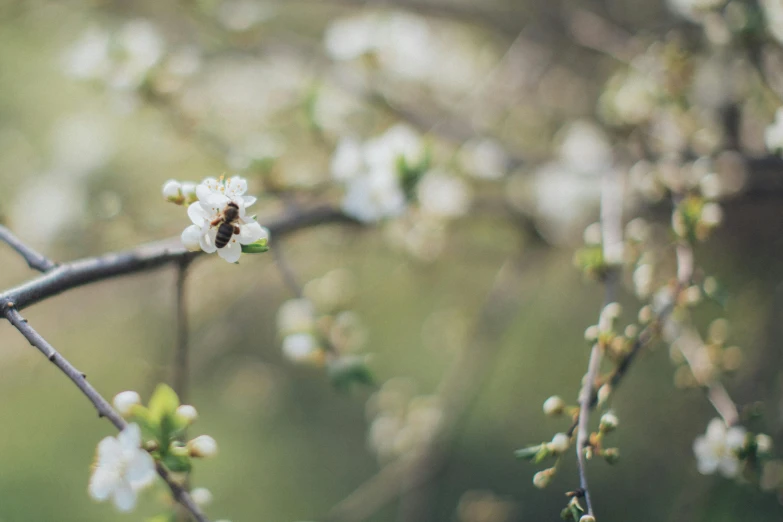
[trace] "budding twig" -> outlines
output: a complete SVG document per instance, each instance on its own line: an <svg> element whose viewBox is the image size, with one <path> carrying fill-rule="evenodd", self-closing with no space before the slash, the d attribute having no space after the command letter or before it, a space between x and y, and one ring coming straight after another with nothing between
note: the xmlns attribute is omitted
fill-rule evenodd
<svg viewBox="0 0 783 522"><path fill-rule="evenodd" d="M98 412L99 417L106 417L120 432L126 427L127 423L86 379L84 375L78 370L35 330L29 325L27 321L13 306L7 304L1 312L15 328L36 348L71 380L95 407ZM161 463L157 462L156 467L158 474L168 485L174 498L194 517L197 522L209 522L208 518L204 515L192 499L187 491L173 480L169 472Z"/></svg>
<svg viewBox="0 0 783 522"><path fill-rule="evenodd" d="M8 229L4 226L0 225L0 240L6 243L24 258L30 268L43 272L48 272L57 266L55 263L25 244Z"/></svg>

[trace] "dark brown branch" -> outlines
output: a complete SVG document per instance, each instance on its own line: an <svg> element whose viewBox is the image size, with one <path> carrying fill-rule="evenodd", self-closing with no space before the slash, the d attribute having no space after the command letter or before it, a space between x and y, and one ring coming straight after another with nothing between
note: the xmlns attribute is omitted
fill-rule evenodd
<svg viewBox="0 0 783 522"><path fill-rule="evenodd" d="M30 268L42 272L46 272L56 267L55 263L25 244L8 229L4 226L0 225L0 240L6 243L24 258Z"/></svg>
<svg viewBox="0 0 783 522"><path fill-rule="evenodd" d="M203 253L197 252L189 252L182 246L179 239L171 239L166 241L149 244L128 251L93 257L62 264L42 276L16 287L0 293L0 306L12 305L19 310L68 290L96 282L116 277L150 270L167 265L196 258ZM321 206L291 214L286 214L267 223L272 240L305 228L328 223L357 223L353 219L343 213L338 209L328 206Z"/></svg>
<svg viewBox="0 0 783 522"><path fill-rule="evenodd" d="M185 289L188 268L192 260L184 257L177 265L176 284L176 321L177 329L176 348L173 366L173 388L182 403L187 403L189 375L189 367L188 322Z"/></svg>
<svg viewBox="0 0 783 522"><path fill-rule="evenodd" d="M59 353L35 330L30 326L25 318L12 306L5 306L1 312L8 320L28 341L32 346L39 350L42 354L68 377L96 408L99 416L107 418L120 432L128 425L125 421L87 380L84 375ZM204 515L186 491L172 479L167 469L161 463L156 463L156 468L159 475L168 485L174 498L199 522L209 522L208 518Z"/></svg>

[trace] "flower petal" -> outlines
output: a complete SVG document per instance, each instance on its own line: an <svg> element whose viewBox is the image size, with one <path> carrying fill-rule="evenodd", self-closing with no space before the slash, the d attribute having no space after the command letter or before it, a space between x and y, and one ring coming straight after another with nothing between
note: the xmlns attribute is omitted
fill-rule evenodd
<svg viewBox="0 0 783 522"><path fill-rule="evenodd" d="M200 227L204 225L204 223L208 221L210 216L209 212L204 208L200 202L195 202L188 206L187 213L193 224Z"/></svg>
<svg viewBox="0 0 783 522"><path fill-rule="evenodd" d="M233 263L237 262L241 255L241 247L239 243L233 238L225 247L218 250L219 256L228 262Z"/></svg>
<svg viewBox="0 0 783 522"><path fill-rule="evenodd" d="M238 236L238 240L240 244L249 244L263 238L268 238L268 232L256 222L252 222L246 224L240 225L240 233Z"/></svg>
<svg viewBox="0 0 783 522"><path fill-rule="evenodd" d="M707 475L714 474L718 468L720 461L716 458L710 456L708 457L702 457L697 460L697 468L700 474Z"/></svg>
<svg viewBox="0 0 783 522"><path fill-rule="evenodd" d="M141 431L137 423L131 423L124 428L119 434L117 438L124 450L134 450L140 448L141 442Z"/></svg>
<svg viewBox="0 0 783 522"><path fill-rule="evenodd" d="M254 204L257 200L257 198L253 196L243 196L242 199L244 203L244 207L246 208Z"/></svg>
<svg viewBox="0 0 783 522"><path fill-rule="evenodd" d="M232 198L239 197L247 191L247 184L246 180L238 176L235 176L230 178L227 182L226 187L226 195Z"/></svg>
<svg viewBox="0 0 783 522"><path fill-rule="evenodd" d="M105 468L98 466L94 470L90 478L88 488L88 493L90 497L97 501L105 501L116 487L120 478L118 474Z"/></svg>
<svg viewBox="0 0 783 522"><path fill-rule="evenodd" d="M127 465L125 478L129 481L131 485L136 491L144 488L152 483L156 476L155 464L153 459L146 451L139 449Z"/></svg>
<svg viewBox="0 0 783 522"><path fill-rule="evenodd" d="M100 441L97 447L97 465L100 467L113 467L118 463L121 458L122 452L122 446L115 437L106 437Z"/></svg>
<svg viewBox="0 0 783 522"><path fill-rule="evenodd" d="M184 246L190 251L197 251L201 249L200 244L200 237L203 235L202 230L203 227L200 227L196 225L191 225L184 230L181 235L181 240Z"/></svg>
<svg viewBox="0 0 783 522"><path fill-rule="evenodd" d="M200 236L199 239L200 246L203 251L207 253L214 253L217 249L214 243L217 231L216 229L211 229L205 234Z"/></svg>
<svg viewBox="0 0 783 522"><path fill-rule="evenodd" d="M737 476L740 471L740 461L736 457L732 456L730 457L726 457L720 460L719 467L720 474L726 478L733 478Z"/></svg>
<svg viewBox="0 0 783 522"><path fill-rule="evenodd" d="M197 198L201 201L206 201L209 196L213 194L213 190L208 186L204 183L197 185L195 190Z"/></svg>
<svg viewBox="0 0 783 522"><path fill-rule="evenodd" d="M125 512L131 511L135 507L136 501L136 493L129 483L126 481L122 481L114 491L113 500L114 504L118 511Z"/></svg>

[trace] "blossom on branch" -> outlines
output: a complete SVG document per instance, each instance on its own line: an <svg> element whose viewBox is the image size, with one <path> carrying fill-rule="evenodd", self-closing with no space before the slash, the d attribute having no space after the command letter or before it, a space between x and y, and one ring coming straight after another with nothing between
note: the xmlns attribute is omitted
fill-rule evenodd
<svg viewBox="0 0 783 522"><path fill-rule="evenodd" d="M247 182L243 178L236 176L227 180L211 178L207 178L195 188L196 201L190 204L187 212L193 224L185 229L181 236L183 244L191 251L202 250L207 253L217 252L219 256L231 263L237 262L243 250L243 245L250 245L268 239L268 231L257 223L254 217L247 216L246 209L257 201L255 197L243 195L247 189ZM219 233L224 241L218 238Z"/></svg>
<svg viewBox="0 0 783 522"><path fill-rule="evenodd" d="M88 490L90 496L97 501L104 501L111 497L116 508L120 511L127 512L133 510L136 503L137 493L147 487L154 481L156 474L154 460L145 450L141 449L141 432L139 426L134 423L129 425L116 437L106 437L98 444L96 459L90 480Z"/></svg>
<svg viewBox="0 0 783 522"><path fill-rule="evenodd" d="M726 478L733 478L739 475L741 462L737 453L745 446L746 430L740 426L726 427L725 423L719 418L715 418L709 422L705 435L697 437L693 445L694 453L697 459L697 467L700 473L706 475L713 474L717 471Z"/></svg>

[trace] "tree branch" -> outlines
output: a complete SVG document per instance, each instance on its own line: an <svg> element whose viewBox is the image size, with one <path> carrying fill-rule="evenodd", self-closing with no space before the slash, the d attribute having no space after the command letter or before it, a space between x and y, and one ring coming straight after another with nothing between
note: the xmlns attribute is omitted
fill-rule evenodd
<svg viewBox="0 0 783 522"><path fill-rule="evenodd" d="M184 258L177 264L176 289L176 345L173 368L173 388L182 403L187 403L189 374L189 366L188 322L185 292L185 286L188 268L193 259Z"/></svg>
<svg viewBox="0 0 783 522"><path fill-rule="evenodd" d="M193 259L200 256L202 252L189 252L181 244L180 239L171 239L165 241L144 245L132 250L83 259L59 265L42 276L16 287L0 293L0 307L11 306L19 310L68 290L92 283L116 277L150 270L170 264ZM321 206L291 214L286 214L266 224L271 236L282 237L301 229L328 223L358 223L352 218L330 206Z"/></svg>
<svg viewBox="0 0 783 522"><path fill-rule="evenodd" d="M60 354L35 330L30 326L25 318L12 306L7 305L2 308L3 315L24 337L71 380L95 407L99 416L107 418L118 430L122 431L128 425L125 421L87 380L85 375L79 371L67 360ZM156 468L159 475L168 485L174 498L199 522L209 522L208 518L204 515L189 495L187 491L174 481L165 467L158 462Z"/></svg>
<svg viewBox="0 0 783 522"><path fill-rule="evenodd" d="M30 268L42 272L46 272L56 267L55 263L25 244L8 229L4 226L0 225L0 240L6 243L24 258Z"/></svg>

